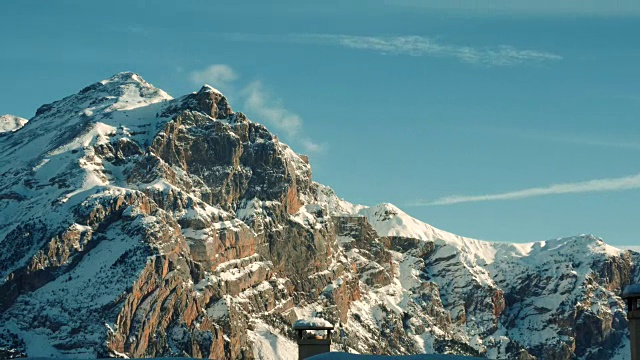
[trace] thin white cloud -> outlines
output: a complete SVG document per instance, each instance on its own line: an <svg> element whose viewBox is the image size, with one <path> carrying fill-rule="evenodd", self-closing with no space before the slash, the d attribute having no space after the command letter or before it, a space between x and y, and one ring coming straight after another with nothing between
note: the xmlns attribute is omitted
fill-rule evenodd
<svg viewBox="0 0 640 360"><path fill-rule="evenodd" d="M493 128L485 128L479 129L473 129L473 131L489 131L494 134L498 133L510 137L516 136L528 140L535 140L550 141L558 143L572 144L590 146L614 148L632 150L640 150L640 142L628 141L615 138L606 134L580 134L556 133L531 129L521 129Z"/></svg>
<svg viewBox="0 0 640 360"><path fill-rule="evenodd" d="M599 179L581 182L556 184L545 187L530 188L516 191L495 194L477 195L456 195L444 197L433 201L421 201L411 204L414 206L428 206L449 205L462 203L488 201L513 200L540 196L561 194L578 193L598 192L617 191L635 189L640 189L640 174L618 178L611 178Z"/></svg>
<svg viewBox="0 0 640 360"><path fill-rule="evenodd" d="M365 36L333 35L310 35L310 37L335 43L345 47L357 49L370 50L386 54L418 56L426 56L446 58L454 58L462 62L474 64L480 64L496 66L509 66L518 65L530 62L539 62L557 60L562 60L561 56L552 53L529 50L520 50L510 46L500 46L493 48L477 48L466 46L443 44L431 38L420 36L375 37Z"/></svg>
<svg viewBox="0 0 640 360"><path fill-rule="evenodd" d="M434 38L422 36L365 36L322 34L292 34L280 36L255 34L236 34L224 34L228 40L259 42L275 42L337 46L354 49L373 51L382 54L445 58L452 58L465 63L492 66L512 66L562 60L562 56L548 52L515 48L511 46L504 45L493 47L474 47L442 43Z"/></svg>
<svg viewBox="0 0 640 360"><path fill-rule="evenodd" d="M198 85L207 84L217 87L224 87L238 79L238 75L236 73L229 65L223 64L213 64L202 70L196 71L192 71L189 75L191 82Z"/></svg>
<svg viewBox="0 0 640 360"><path fill-rule="evenodd" d="M312 153L318 153L326 151L327 145L325 144L318 144L307 138L306 138L301 141L302 146L304 147L307 152Z"/></svg>
<svg viewBox="0 0 640 360"><path fill-rule="evenodd" d="M634 150L640 150L640 143L635 142L619 141L611 141L595 139L591 138L571 137L545 137L545 139L560 142L591 146L605 147Z"/></svg>
<svg viewBox="0 0 640 360"><path fill-rule="evenodd" d="M131 24L133 25L129 25L126 27L126 31L132 34L136 34L146 36L150 35L146 28L140 25L136 24Z"/></svg>
<svg viewBox="0 0 640 360"><path fill-rule="evenodd" d="M528 0L474 0L462 1L440 0L384 0L385 4L432 10L441 10L457 12L473 15L499 15L552 16L589 16L608 17L612 16L633 17L640 15L640 3L636 0L538 0L534 1Z"/></svg>
<svg viewBox="0 0 640 360"><path fill-rule="evenodd" d="M489 131L493 133L500 133L512 137L516 136L524 139L533 140L551 141L558 143L572 144L599 147L603 147L623 149L634 150L640 150L640 142L627 141L605 136L605 134L599 134L599 136L592 134L577 134L557 133L543 132L530 129L517 129L495 128L487 129L485 126L484 131Z"/></svg>
<svg viewBox="0 0 640 360"><path fill-rule="evenodd" d="M276 99L266 92L260 81L255 81L244 88L243 93L245 97L245 108L258 116L269 124L274 126L279 130L284 132L289 136L296 136L300 133L302 126L302 120L300 116L291 112L283 107L280 99Z"/></svg>
<svg viewBox="0 0 640 360"><path fill-rule="evenodd" d="M307 152L314 153L320 152L324 150L326 146L315 143L308 138L303 136L303 120L299 115L288 110L282 105L281 99L275 98L268 92L260 81L254 81L244 88L242 92L245 98L244 107L250 112L258 116L259 121L264 121L267 125L272 126L277 130L285 133L288 137L296 142L300 143Z"/></svg>
<svg viewBox="0 0 640 360"><path fill-rule="evenodd" d="M239 94L244 102L244 109L254 117L256 121L264 123L274 130L284 133L291 142L300 145L307 153L317 153L326 150L326 144L320 144L316 143L304 135L302 118L297 114L285 108L282 103L282 100L271 95L260 81L254 81L241 88ZM207 83L216 87L231 87L239 77L235 70L230 66L225 64L213 64L202 70L193 71L189 73L189 80L198 85Z"/></svg>

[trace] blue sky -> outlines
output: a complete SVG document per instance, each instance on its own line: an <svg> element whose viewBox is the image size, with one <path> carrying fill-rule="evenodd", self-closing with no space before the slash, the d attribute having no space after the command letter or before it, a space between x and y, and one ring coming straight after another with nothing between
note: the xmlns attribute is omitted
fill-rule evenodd
<svg viewBox="0 0 640 360"><path fill-rule="evenodd" d="M3 0L0 9L0 112L31 118L39 105L59 99L119 71L133 71L174 96L197 90L204 81L224 91L235 110L244 111L252 120L264 123L299 152L310 154L315 180L333 187L342 198L367 205L390 201L425 222L460 235L496 241L532 241L585 233L597 234L613 245L640 245L640 223L637 219L640 201L640 122L640 45L640 1L559 0L525 1L418 1L410 0L326 1L319 3L245 1L224 5L209 1L111 1L107 2Z"/></svg>

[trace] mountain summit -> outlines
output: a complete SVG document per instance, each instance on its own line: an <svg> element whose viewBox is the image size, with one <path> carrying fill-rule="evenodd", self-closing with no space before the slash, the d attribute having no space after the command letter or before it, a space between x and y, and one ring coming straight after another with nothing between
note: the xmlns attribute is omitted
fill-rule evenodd
<svg viewBox="0 0 640 360"><path fill-rule="evenodd" d="M336 350L375 354L450 353L501 359L626 359L629 345L624 305L619 296L623 285L640 281L640 254L607 246L601 239L586 235L526 244L493 243L461 237L420 222L393 205L361 206L340 199L329 187L313 182L308 158L297 154L260 124L233 110L224 95L210 85L175 99L133 73L125 72L91 85L76 94L40 107L25 128L0 135L0 357L141 357L184 356L229 359L241 358L288 359L298 357L291 327L298 318L322 317L337 326L333 341Z"/></svg>
<svg viewBox="0 0 640 360"><path fill-rule="evenodd" d="M15 131L19 129L25 125L29 120L20 117L8 114L0 115L0 133L11 132Z"/></svg>

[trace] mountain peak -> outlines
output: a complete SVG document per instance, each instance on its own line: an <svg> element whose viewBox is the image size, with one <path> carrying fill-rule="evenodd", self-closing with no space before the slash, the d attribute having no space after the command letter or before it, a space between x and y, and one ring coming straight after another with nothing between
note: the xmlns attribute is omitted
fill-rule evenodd
<svg viewBox="0 0 640 360"><path fill-rule="evenodd" d="M99 82L105 85L109 83L128 83L135 82L143 84L148 84L141 76L133 72L127 71L115 74L109 78Z"/></svg>
<svg viewBox="0 0 640 360"><path fill-rule="evenodd" d="M225 96L218 90L209 85L205 84L196 92L186 96L184 102L187 107L200 111L215 119L221 119L229 117L233 112Z"/></svg>
<svg viewBox="0 0 640 360"><path fill-rule="evenodd" d="M171 100L173 98L162 90L145 81L142 77L135 73L131 72L122 72L116 74L109 78L90 85L80 90L78 94L72 95L63 99L50 104L46 104L40 107L36 112L36 117L45 115L64 113L78 113L83 112L87 113L106 112L114 110L127 110L167 100Z"/></svg>
<svg viewBox="0 0 640 360"><path fill-rule="evenodd" d="M12 132L17 130L24 126L29 120L14 115L8 114L4 115L0 115L0 133L8 132Z"/></svg>
<svg viewBox="0 0 640 360"><path fill-rule="evenodd" d="M222 92L217 89L213 87L208 84L204 84L198 92L199 93L215 93L221 95L223 95Z"/></svg>
<svg viewBox="0 0 640 360"><path fill-rule="evenodd" d="M106 95L110 98L130 97L134 97L150 99L155 98L162 98L159 100L167 100L172 98L167 93L144 80L141 76L133 72L128 71L115 74L109 78L103 80L88 86L81 90L79 94L84 94L92 92L97 96L102 96Z"/></svg>

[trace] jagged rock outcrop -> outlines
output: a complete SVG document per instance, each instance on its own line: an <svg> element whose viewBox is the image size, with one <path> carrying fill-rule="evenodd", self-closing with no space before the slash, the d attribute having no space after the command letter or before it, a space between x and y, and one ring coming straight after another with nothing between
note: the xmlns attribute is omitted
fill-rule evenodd
<svg viewBox="0 0 640 360"><path fill-rule="evenodd" d="M283 144L263 126L232 110L226 98L209 85L176 100L132 73L123 73L84 88L77 94L39 108L27 127L0 136L0 333L0 357L45 356L116 357L185 356L221 359L296 358L291 325L298 317L320 316L337 325L333 340L336 349L380 354L453 353L500 359L583 359L626 358L620 352L628 342L623 305L618 295L624 284L640 281L639 254L612 248L591 235L527 244L497 244L458 237L417 221L389 203L367 208L340 200L331 189L313 182L309 159Z"/></svg>
<svg viewBox="0 0 640 360"><path fill-rule="evenodd" d="M16 131L25 125L29 120L20 117L8 114L0 115L0 136L4 133Z"/></svg>

